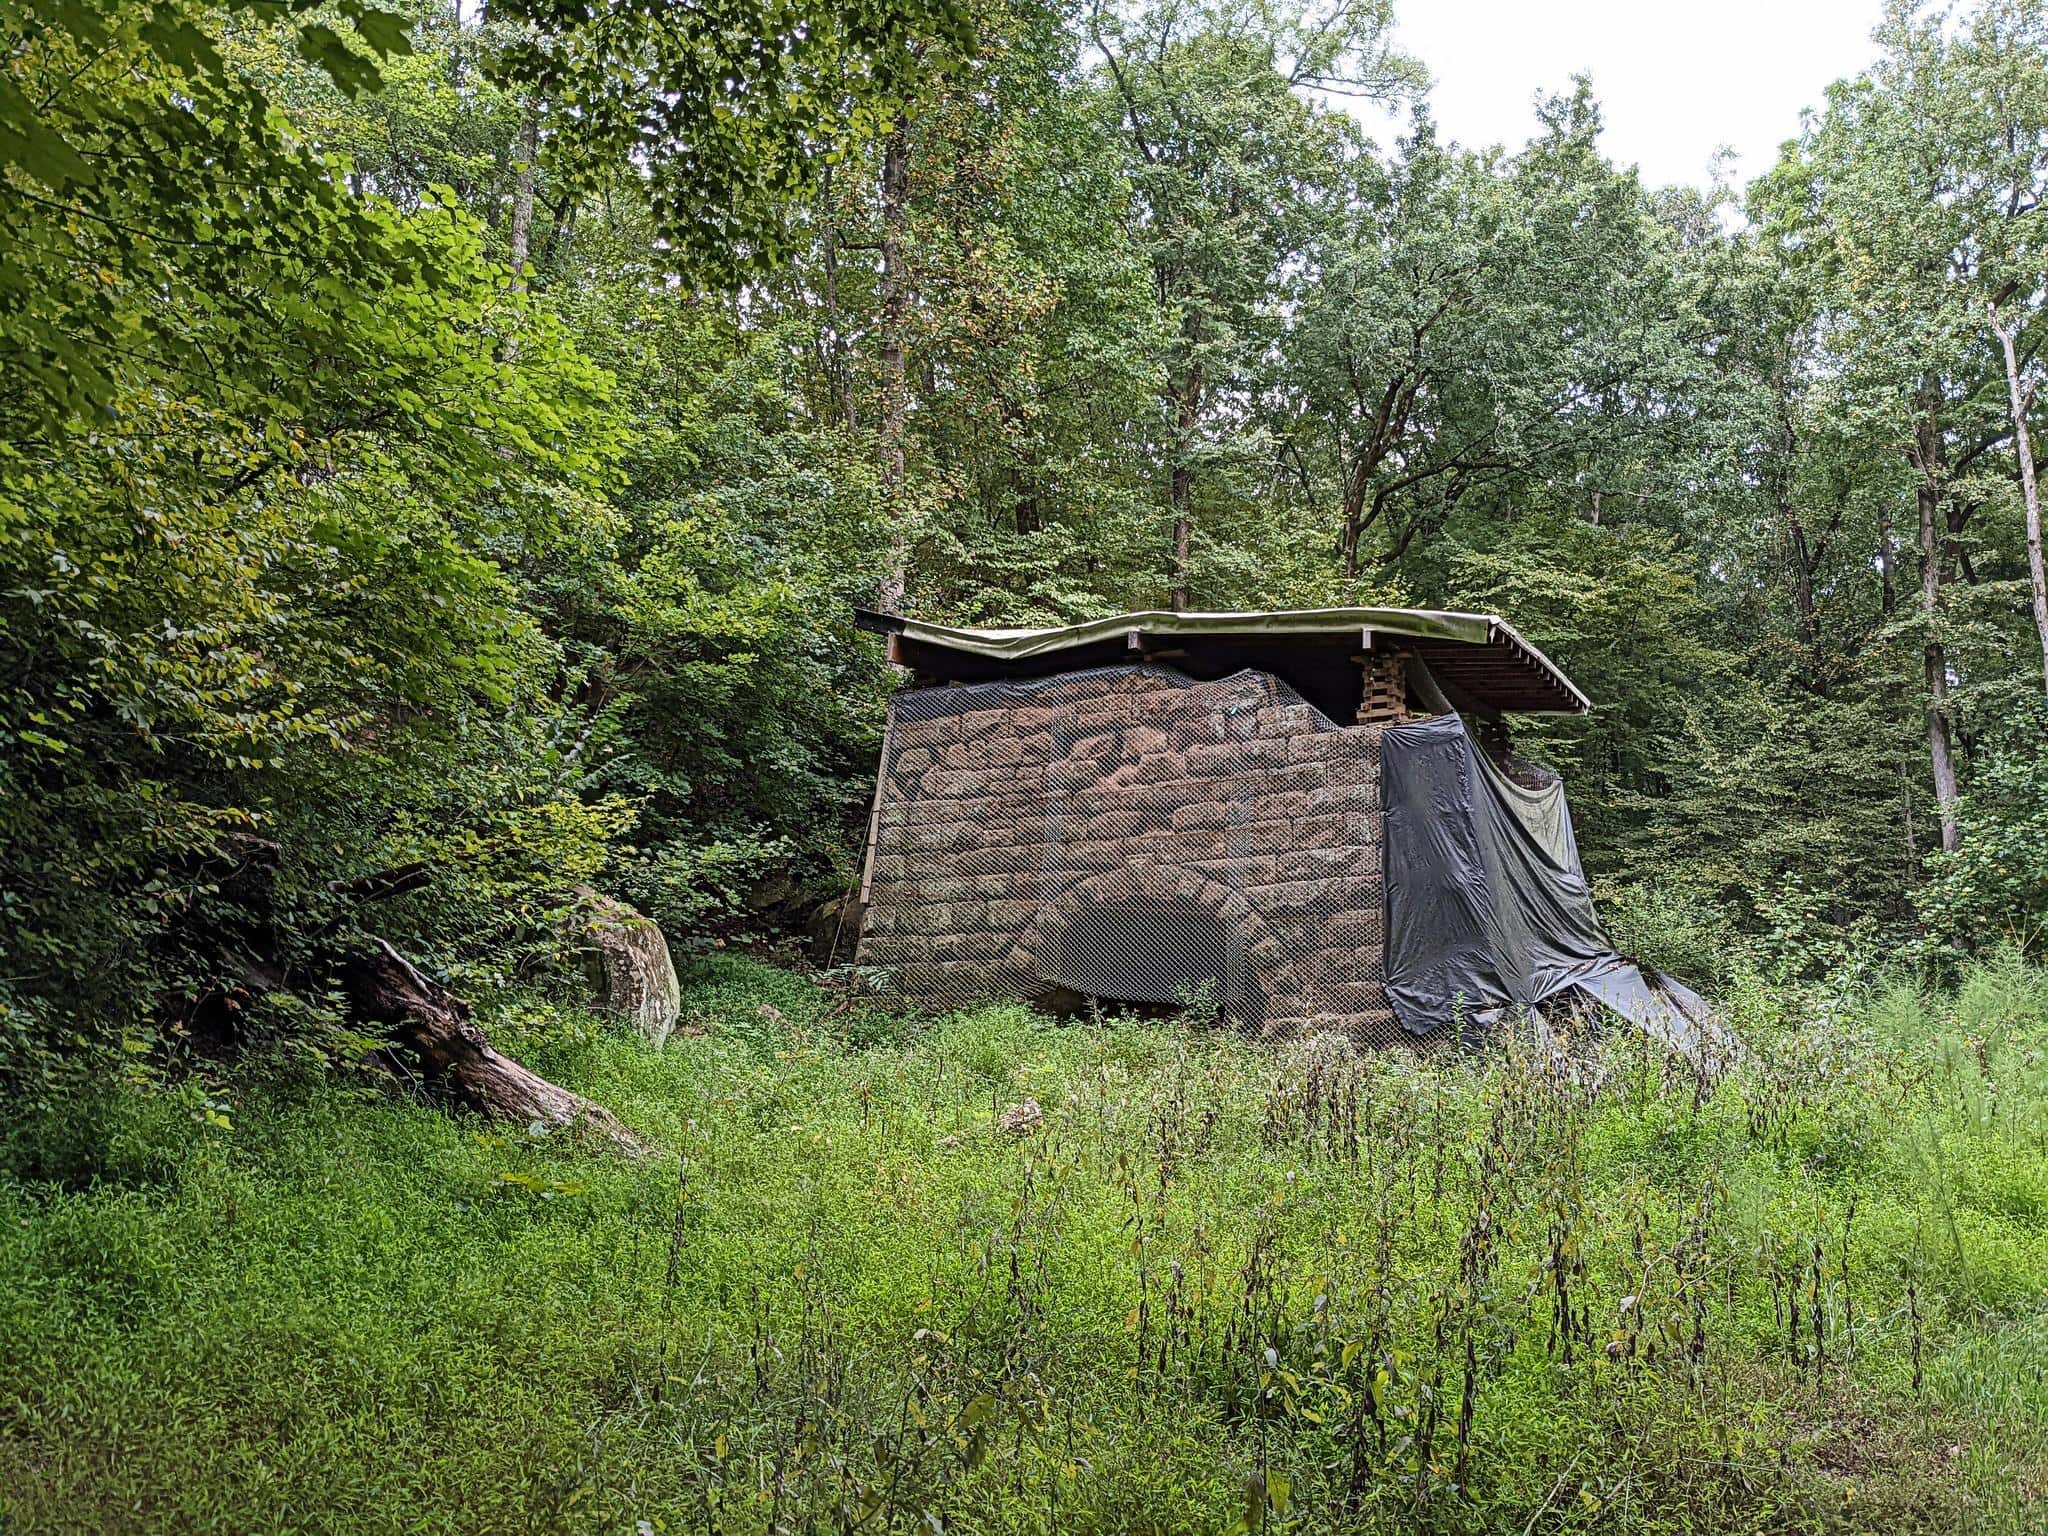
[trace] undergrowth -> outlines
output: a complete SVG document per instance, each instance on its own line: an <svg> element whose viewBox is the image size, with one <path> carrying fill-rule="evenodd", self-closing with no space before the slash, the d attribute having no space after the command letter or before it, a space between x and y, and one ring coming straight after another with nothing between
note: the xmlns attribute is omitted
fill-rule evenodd
<svg viewBox="0 0 2048 1536"><path fill-rule="evenodd" d="M1750 1055L1717 1084L1633 1037L1558 1064L1511 1040L1475 1057L1359 1056L1334 1039L1263 1048L1165 1024L1049 1022L1013 1006L918 1022L848 1007L798 977L720 956L691 976L681 1031L659 1054L526 998L483 1008L485 1027L643 1131L661 1150L637 1165L552 1139L456 1121L369 1084L253 1070L211 1086L130 1087L9 1132L0 1197L0 1528L9 1531L1606 1531L2037 1531L2048 1478L2048 975L2013 964L1982 969L1938 1000L1902 988L1824 1009L1738 988L1730 1002Z"/></svg>

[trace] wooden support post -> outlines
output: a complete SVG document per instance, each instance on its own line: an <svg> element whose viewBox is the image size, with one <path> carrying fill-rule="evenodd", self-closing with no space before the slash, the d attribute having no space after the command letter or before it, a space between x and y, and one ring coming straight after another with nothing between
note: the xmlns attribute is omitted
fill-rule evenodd
<svg viewBox="0 0 2048 1536"><path fill-rule="evenodd" d="M885 715L885 724L878 765L876 785L872 801L857 901L864 909L870 900L877 850L880 813L887 777L893 739L893 704Z"/></svg>
<svg viewBox="0 0 2048 1536"><path fill-rule="evenodd" d="M1406 684L1406 652L1370 652L1354 658L1361 671L1361 695L1357 718L1357 724L1398 724L1409 719Z"/></svg>

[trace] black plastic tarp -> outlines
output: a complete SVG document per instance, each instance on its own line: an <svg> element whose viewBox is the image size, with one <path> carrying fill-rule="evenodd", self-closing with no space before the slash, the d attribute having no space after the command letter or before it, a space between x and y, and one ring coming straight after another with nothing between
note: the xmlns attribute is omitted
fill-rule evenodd
<svg viewBox="0 0 2048 1536"><path fill-rule="evenodd" d="M1578 858L1560 785L1531 791L1505 778L1474 744L1457 714L1387 728L1382 739L1382 788L1386 830L1383 867L1387 902L1385 985L1397 1018L1411 1033L1428 1034L1454 1019L1483 1026L1515 1008L1533 1005L1625 964L1601 930Z"/></svg>
<svg viewBox="0 0 2048 1536"><path fill-rule="evenodd" d="M1385 811L1384 882L1386 897L1385 988L1402 1027L1423 1036L1455 1022L1473 1030L1573 990L1707 1067L1723 1065L1740 1053L1702 998L1674 979L1620 957L1600 927L1580 862L1561 782L1535 790L1508 778L1474 742L1456 713L1387 728L1382 736L1382 792Z"/></svg>

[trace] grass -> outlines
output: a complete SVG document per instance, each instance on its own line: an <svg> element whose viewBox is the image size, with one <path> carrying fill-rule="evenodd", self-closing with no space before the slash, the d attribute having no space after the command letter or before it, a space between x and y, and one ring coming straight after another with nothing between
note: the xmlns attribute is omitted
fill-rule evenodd
<svg viewBox="0 0 2048 1536"><path fill-rule="evenodd" d="M659 1054L526 999L484 1010L494 1038L614 1109L662 1149L642 1165L453 1119L369 1085L245 1075L211 1089L218 1126L194 1088L127 1089L11 1136L13 1177L0 1179L0 1531L950 1531L2025 1532L2048 1524L2048 975L1993 966L1942 999L1900 990L1823 1012L1746 994L1733 1003L1753 1059L1713 1087L1636 1041L1613 1041L1577 1074L1557 1074L1515 1047L1478 1059L1364 1058L1326 1040L1273 1051L1158 1023L1053 1024L1008 1006L923 1023L840 1009L799 977L724 958L689 979L689 1027ZM1013 1136L998 1117L1033 1098L1039 1127Z"/></svg>

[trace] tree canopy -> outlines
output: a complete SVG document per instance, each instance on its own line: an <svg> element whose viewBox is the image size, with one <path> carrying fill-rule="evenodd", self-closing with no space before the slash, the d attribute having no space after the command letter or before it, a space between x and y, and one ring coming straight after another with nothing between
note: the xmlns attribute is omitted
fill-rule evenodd
<svg viewBox="0 0 2048 1536"><path fill-rule="evenodd" d="M332 922L333 885L411 859L457 872L393 910L443 974L492 978L538 963L571 886L595 878L693 944L785 928L846 884L864 818L888 670L848 612L879 597L940 621L1049 624L1134 608L1396 603L1500 610L1562 663L1600 707L1524 738L1572 779L1586 861L1624 938L1708 979L1738 961L1798 970L1881 953L1933 963L2003 935L2037 943L2048 887L2038 796L2048 649L2032 422L2047 336L2048 24L2036 0L1982 0L1959 19L1894 3L1869 72L1839 83L1746 196L1649 186L1604 150L1596 89L1581 80L1547 103L1527 144L1475 149L1446 139L1386 4L724 0L714 6L18 0L0 18L0 1056L0 1074L35 1082L91 1049L164 1038L223 980L215 934L248 916L239 873L262 846L288 944ZM1377 143L1351 100L1393 103L1400 129Z"/></svg>

